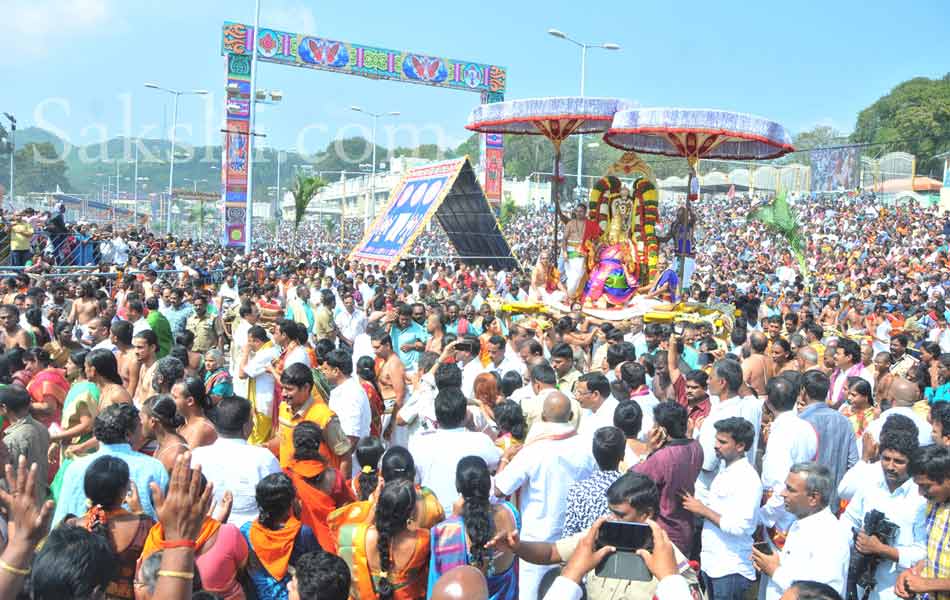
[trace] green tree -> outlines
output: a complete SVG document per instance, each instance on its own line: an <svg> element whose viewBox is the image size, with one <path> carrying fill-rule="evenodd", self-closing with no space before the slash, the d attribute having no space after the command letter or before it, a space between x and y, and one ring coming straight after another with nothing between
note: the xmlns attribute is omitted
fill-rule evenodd
<svg viewBox="0 0 950 600"><path fill-rule="evenodd" d="M56 190L57 186L63 191L71 191L71 185L66 174L68 169L67 165L57 154L54 146L49 143L29 143L14 154L15 176L15 188L18 195L33 192L51 192Z"/></svg>
<svg viewBox="0 0 950 600"><path fill-rule="evenodd" d="M890 92L859 113L851 141L859 143L887 143L887 151L904 151L916 155L918 173L939 177L940 161L933 158L936 154L950 150L950 72L940 79L916 78L901 83Z"/></svg>
<svg viewBox="0 0 950 600"><path fill-rule="evenodd" d="M520 210L515 203L513 199L509 196L504 199L501 204L499 214L499 223L504 227L508 225L512 219L516 217L520 212Z"/></svg>
<svg viewBox="0 0 950 600"><path fill-rule="evenodd" d="M294 232L296 237L297 231L309 204L313 198L321 189L327 185L326 181L318 177L301 175L298 175L294 186L291 191L294 198L295 211L294 220Z"/></svg>

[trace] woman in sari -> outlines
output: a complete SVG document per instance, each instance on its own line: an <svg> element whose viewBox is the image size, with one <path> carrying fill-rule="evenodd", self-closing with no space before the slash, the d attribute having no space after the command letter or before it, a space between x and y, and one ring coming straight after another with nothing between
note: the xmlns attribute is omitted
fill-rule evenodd
<svg viewBox="0 0 950 600"><path fill-rule="evenodd" d="M322 547L328 551L333 549L335 542L330 533L327 523L327 517L333 510L355 500L341 472L328 466L319 451L322 440L322 432L317 424L309 421L303 421L294 427L292 434L294 447L294 455L283 471L292 481L300 503L300 521L312 529Z"/></svg>
<svg viewBox="0 0 950 600"><path fill-rule="evenodd" d="M355 451L356 458L361 470L358 476L351 479L348 485L353 496L360 501L365 501L370 499L379 485L379 465L385 450L381 442L377 437L365 436L358 441Z"/></svg>
<svg viewBox="0 0 950 600"><path fill-rule="evenodd" d="M436 582L441 575L458 566L471 565L483 572L486 578L490 600L518 600L518 580L514 554L510 551L494 553L484 547L498 533L520 529L520 517L516 508L508 502L491 504L489 499L492 488L491 474L484 460L476 456L468 456L459 461L456 473L456 488L461 496L455 505L454 515L431 529L431 552L429 568L428 591L430 595Z"/></svg>
<svg viewBox="0 0 950 600"><path fill-rule="evenodd" d="M118 564L117 575L109 584L105 592L107 598L133 599L133 581L137 562L154 521L149 516L142 514L135 486L130 484L129 468L125 461L114 456L105 455L98 458L89 465L84 477L84 491L92 507L82 516L68 516L63 523L72 526L78 526L105 537L114 553ZM123 505L127 500L127 494L131 494L127 502L134 512L124 509Z"/></svg>
<svg viewBox="0 0 950 600"><path fill-rule="evenodd" d="M213 517L206 516L195 542L195 566L200 576L203 590L217 594L225 600L244 600L245 594L238 580L238 573L245 567L248 557L248 544L236 525L221 522L227 520L226 516L217 514ZM166 540L162 523L157 523L150 529L139 560L139 580L141 578L142 563L151 555L162 550L162 545ZM202 492L207 483L206 479L202 476Z"/></svg>
<svg viewBox="0 0 950 600"><path fill-rule="evenodd" d="M508 451L512 446L522 446L527 433L524 415L519 404L511 400L505 400L494 406L494 417L499 433L495 441L495 445L504 452Z"/></svg>
<svg viewBox="0 0 950 600"><path fill-rule="evenodd" d="M356 364L356 374L359 382L366 393L371 411L371 415L370 436L379 437L382 431L382 416L385 411L385 408L377 378L375 360L369 356L364 356L359 358Z"/></svg>
<svg viewBox="0 0 950 600"><path fill-rule="evenodd" d="M872 389L867 381L859 377L848 377L846 381L847 395L847 401L839 410L852 424L860 451L861 440L868 426L880 416L880 408L874 405Z"/></svg>
<svg viewBox="0 0 950 600"><path fill-rule="evenodd" d="M24 355L26 367L33 375L27 389L32 399L31 414L47 428L54 423L59 423L61 419L63 406L70 387L63 371L50 366L50 354L44 349L35 347L28 350Z"/></svg>
<svg viewBox="0 0 950 600"><path fill-rule="evenodd" d="M386 451L380 463L380 480L374 494L366 500L354 502L332 512L327 519L328 525L335 538L338 538L338 533L346 524L373 523L379 492L386 482L405 481L413 483L417 498L413 520L419 527L427 530L445 518L444 510L433 492L427 488L414 484L416 472L413 457L406 448L399 446L393 446Z"/></svg>
<svg viewBox="0 0 950 600"><path fill-rule="evenodd" d="M256 486L255 495L260 512L258 518L243 525L241 531L250 549L247 572L259 600L286 600L288 596L287 586L292 577L289 571L304 554L322 550L309 525L302 524L298 518L295 506L296 492L291 479L283 473L273 473L260 481Z"/></svg>
<svg viewBox="0 0 950 600"><path fill-rule="evenodd" d="M94 419L99 414L100 390L95 384L85 379L85 370L86 350L71 353L66 369L67 377L73 382L64 401L59 432L51 433L50 440L51 444L49 455L60 462L60 467L51 485L53 498L58 499L63 477L67 467L75 458L94 451L95 443L92 433Z"/></svg>
<svg viewBox="0 0 950 600"><path fill-rule="evenodd" d="M430 533L428 529L418 527L414 520L417 498L416 491L411 481L399 480L385 483L379 495L378 506L372 523L357 523L344 526L339 532L337 543L339 556L345 560L351 571L350 599L355 600L416 600L425 597L427 581Z"/></svg>
<svg viewBox="0 0 950 600"><path fill-rule="evenodd" d="M225 364L224 356L222 352L216 349L211 349L204 356L205 372L204 380L206 395L210 400L212 405L216 405L223 397L234 395L233 380Z"/></svg>

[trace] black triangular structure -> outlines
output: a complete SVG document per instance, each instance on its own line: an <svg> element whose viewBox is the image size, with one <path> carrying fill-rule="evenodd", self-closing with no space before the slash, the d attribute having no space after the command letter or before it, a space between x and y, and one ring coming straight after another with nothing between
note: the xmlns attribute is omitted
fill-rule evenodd
<svg viewBox="0 0 950 600"><path fill-rule="evenodd" d="M519 266L487 200L469 159L465 158L426 165L409 170L391 193L386 206L376 219L363 239L351 253L348 258L382 265L387 269L395 266L411 247L434 215L462 260L470 264L490 265L507 270L515 269ZM436 197L429 193L437 183L439 187Z"/></svg>

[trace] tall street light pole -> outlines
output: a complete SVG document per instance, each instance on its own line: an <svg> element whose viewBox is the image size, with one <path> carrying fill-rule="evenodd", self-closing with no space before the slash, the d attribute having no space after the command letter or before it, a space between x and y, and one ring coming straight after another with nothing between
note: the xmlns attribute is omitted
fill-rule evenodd
<svg viewBox="0 0 950 600"><path fill-rule="evenodd" d="M396 111L376 113L367 111L358 106L351 106L351 110L369 115L373 119L371 144L372 146L372 159L371 180L370 184L371 192L371 198L367 208L364 220L364 229L368 228L375 216L375 206L376 202L375 191L377 161L376 152L376 135L378 118L384 116L399 116L400 112Z"/></svg>
<svg viewBox="0 0 950 600"><path fill-rule="evenodd" d="M580 96L585 97L586 62L587 50L590 48L597 48L609 50L619 50L620 46L615 43L589 43L581 42L570 37L565 33L556 29L548 29L547 33L552 36L573 43L581 48ZM578 135L577 188L578 195L583 186L582 179L583 149L583 135Z"/></svg>
<svg viewBox="0 0 950 600"><path fill-rule="evenodd" d="M145 83L145 88L155 89L169 93L174 96L174 102L173 121L170 136L170 157L168 192L168 196L166 206L166 234L170 233L171 229L171 206L173 190L175 155L176 134L178 113L178 102L181 95L206 95L208 92L202 89L186 91L177 90L166 88L154 83Z"/></svg>
<svg viewBox="0 0 950 600"><path fill-rule="evenodd" d="M8 119L10 126L10 163L9 168L10 174L9 197L11 202L15 199L14 192L14 157L16 149L15 144L15 134L17 121L13 115L5 112L4 115Z"/></svg>

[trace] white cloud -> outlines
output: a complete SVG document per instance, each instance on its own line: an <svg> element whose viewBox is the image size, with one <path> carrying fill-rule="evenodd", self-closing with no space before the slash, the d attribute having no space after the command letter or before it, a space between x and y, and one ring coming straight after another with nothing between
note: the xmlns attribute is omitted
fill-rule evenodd
<svg viewBox="0 0 950 600"><path fill-rule="evenodd" d="M300 3L294 2L282 2L280 3L268 3L262 6L261 13L261 27L306 34L317 34L316 19L311 9Z"/></svg>
<svg viewBox="0 0 950 600"><path fill-rule="evenodd" d="M5 42L9 47L18 48L16 53L0 53L0 63L5 57L22 63L23 58L37 59L47 56L61 44L72 37L93 32L109 19L109 0L13 0L4 8Z"/></svg>

